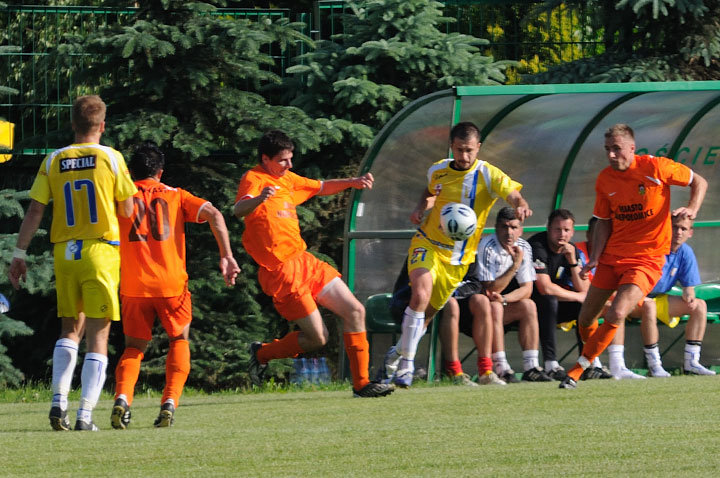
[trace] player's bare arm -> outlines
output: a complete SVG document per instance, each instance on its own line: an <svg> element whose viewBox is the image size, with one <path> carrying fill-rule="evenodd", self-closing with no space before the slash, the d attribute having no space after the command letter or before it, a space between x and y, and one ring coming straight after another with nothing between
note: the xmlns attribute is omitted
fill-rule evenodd
<svg viewBox="0 0 720 478"><path fill-rule="evenodd" d="M26 281L27 269L26 263L24 257L24 251L26 251L41 222L46 205L45 205L31 198L31 201L20 228L16 244L16 250L8 272L8 276L12 285L15 289L19 289L20 284L20 280Z"/></svg>
<svg viewBox="0 0 720 478"><path fill-rule="evenodd" d="M690 219L695 219L697 213L703 202L708 186L707 181L701 176L693 171L693 179L689 186L690 188L690 197L687 206L676 209L672 211L672 216L684 216Z"/></svg>
<svg viewBox="0 0 720 478"><path fill-rule="evenodd" d="M269 198L275 195L276 191L275 187L271 186L266 186L258 196L239 200L235 205L233 211L234 215L238 218L241 218L251 213L252 211Z"/></svg>
<svg viewBox="0 0 720 478"><path fill-rule="evenodd" d="M227 286L234 285L236 277L240 271L240 269L232 254L227 227L223 216L221 212L211 204L207 202L200 211L199 216L201 220L207 221L217 242L220 254L220 269Z"/></svg>
<svg viewBox="0 0 720 478"><path fill-rule="evenodd" d="M434 205L435 200L435 196L430 193L426 188L422 194L415 208L412 212L410 216L410 221L415 224L421 224L424 213Z"/></svg>
<svg viewBox="0 0 720 478"><path fill-rule="evenodd" d="M336 194L348 188L361 189L371 189L374 183L374 179L371 173L368 172L362 176L342 179L323 180L323 185L321 190L317 195L324 196Z"/></svg>
<svg viewBox="0 0 720 478"><path fill-rule="evenodd" d="M133 197L131 196L124 200L117 203L117 214L122 217L126 218L130 218L134 211L134 206Z"/></svg>
<svg viewBox="0 0 720 478"><path fill-rule="evenodd" d="M590 255L588 259L588 263L584 265L580 273L580 277L586 280L589 272L598 265L599 258L603 251L609 237L612 231L612 221L609 219L601 219L599 218L594 228L593 233L592 242L593 246Z"/></svg>
<svg viewBox="0 0 720 478"><path fill-rule="evenodd" d="M518 190L513 190L507 197L506 201L515 209L516 213L516 217L522 222L528 217L532 216L533 213L529 206L529 205Z"/></svg>

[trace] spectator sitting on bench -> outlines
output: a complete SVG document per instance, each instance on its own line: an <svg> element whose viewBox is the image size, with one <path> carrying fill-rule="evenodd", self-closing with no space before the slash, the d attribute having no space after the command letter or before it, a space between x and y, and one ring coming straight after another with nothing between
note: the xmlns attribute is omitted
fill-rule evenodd
<svg viewBox="0 0 720 478"><path fill-rule="evenodd" d="M542 348L545 372L553 379L561 381L565 378L565 372L558 362L556 356L556 332L557 324L576 320L589 287L589 280L581 278L579 274L582 268L577 247L570 241L574 234L575 217L568 209L556 209L550 213L547 223L547 231L537 233L528 239L531 246L535 269L537 276L531 298L537 306L541 349Z"/></svg>
<svg viewBox="0 0 720 478"><path fill-rule="evenodd" d="M523 381L541 382L553 380L539 367L538 352L539 337L536 304L530 299L536 274L532 264L532 254L530 244L520 237L522 233L522 223L516 217L512 208L504 207L497 214L495 226L495 234L484 237L479 244L476 258L477 268L477 277L490 300L493 322L493 366L496 374L507 383L514 383L518 381L506 358L504 342L504 327L518 321L518 337L523 353Z"/></svg>
<svg viewBox="0 0 720 478"><path fill-rule="evenodd" d="M439 331L444 361L443 369L456 385L477 386L463 370L458 351L458 335L460 331L474 340L478 353L478 383L482 385L493 384L506 384L493 373L491 357L492 323L489 299L483 294L481 284L474 279L476 265L472 262L463 281L443 308ZM402 322L403 312L410 300L411 290L407 269L407 261L405 261L401 272L396 281L390 305L391 314L397 323ZM394 370L385 369L380 379L391 379Z"/></svg>
<svg viewBox="0 0 720 478"><path fill-rule="evenodd" d="M659 336L657 318L672 328L679 322L679 316L690 315L685 330L686 339L683 370L685 374L702 375L716 375L714 371L708 369L699 363L701 345L707 322L707 305L705 301L695 297L694 286L701 284L698 265L693 250L686 242L693 234L692 220L684 216L672 216L672 233L671 252L666 255L661 278L645 299L630 313L630 317L641 319L641 330L644 346L644 351L648 367L648 376L657 377L670 377L669 373L663 368L658 346ZM609 349L611 370L615 378L632 378L627 376L616 375L616 368L625 365L623 353L624 349L624 325L620 325ZM668 295L667 293L677 281L682 285L682 296Z"/></svg>

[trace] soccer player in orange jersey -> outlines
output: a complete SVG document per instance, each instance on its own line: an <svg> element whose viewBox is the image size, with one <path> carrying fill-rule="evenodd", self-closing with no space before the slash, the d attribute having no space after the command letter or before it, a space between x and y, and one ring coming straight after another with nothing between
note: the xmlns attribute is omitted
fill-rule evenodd
<svg viewBox="0 0 720 478"><path fill-rule="evenodd" d="M299 176L291 171L294 143L283 131L273 130L265 133L258 143L259 164L244 174L239 183L234 212L238 218L244 218L246 228L242 237L244 247L259 266L258 278L263 291L271 297L278 312L286 319L295 323L300 330L291 332L281 339L268 343L253 342L250 346L250 379L257 385L261 384L269 360L281 358L294 357L301 353L318 349L326 344L329 333L318 310L318 303L342 317L344 342L352 376L354 397L374 397L387 395L394 390L394 385L371 382L368 377L369 354L365 328L365 311L363 306L354 296L335 269L306 251L306 245L300 234L296 206L316 195L332 195L349 188L363 189L373 187L373 177L369 172L359 177L320 181Z"/></svg>
<svg viewBox="0 0 720 478"><path fill-rule="evenodd" d="M233 256L223 215L209 202L179 188L171 187L160 182L164 167L164 155L156 145L148 142L136 148L128 165L138 191L133 198L134 210L131 217L120 221L121 284L122 320L126 347L115 371L116 385L115 403L111 415L111 425L117 429L126 429L131 419L130 410L142 360L148 344L152 337L152 326L157 316L166 331L170 341L166 364L166 383L161 400L160 413L154 424L158 428L172 425L175 411L190 369L189 329L192 318L191 294L188 290L185 251L185 223L208 223L216 239L220 254L220 271L227 285L233 285L240 270Z"/></svg>
<svg viewBox="0 0 720 478"><path fill-rule="evenodd" d="M583 266L582 275L597 267L578 319L579 329L585 343L582 354L559 387L572 389L583 372L611 342L619 325L636 305L649 293L661 277L665 256L671 250L671 215L694 219L703 201L707 188L707 181L689 168L668 158L635 154L634 132L627 124L615 124L605 134L605 151L610 165L600 173L596 182L596 198L593 215L599 219L594 230L589 262ZM670 211L670 185L690 187L690 196L687 206ZM604 315L604 323L598 327L597 318L615 289L616 294Z"/></svg>

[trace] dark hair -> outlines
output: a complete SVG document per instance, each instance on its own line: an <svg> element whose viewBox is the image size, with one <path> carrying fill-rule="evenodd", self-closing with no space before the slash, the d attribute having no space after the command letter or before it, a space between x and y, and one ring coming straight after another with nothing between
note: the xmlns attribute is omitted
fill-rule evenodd
<svg viewBox="0 0 720 478"><path fill-rule="evenodd" d="M560 208L561 209L556 209L550 213L549 217L548 215L547 227L550 227L554 220L559 217L564 220L571 219L574 225L576 221L574 215L569 210Z"/></svg>
<svg viewBox="0 0 720 478"><path fill-rule="evenodd" d="M287 134L280 130L270 130L263 134L258 143L258 161L262 162L262 156L266 155L271 158L284 150L293 151L295 146L292 140Z"/></svg>
<svg viewBox="0 0 720 478"><path fill-rule="evenodd" d="M450 135L450 142L457 138L463 140L469 139L473 137L477 137L478 141L481 141L481 134L479 129L474 123L470 122L460 122L454 126L451 130Z"/></svg>
<svg viewBox="0 0 720 478"><path fill-rule="evenodd" d="M503 221L510 221L518 219L515 212L513 208L508 206L504 206L498 211L495 224L498 225Z"/></svg>
<svg viewBox="0 0 720 478"><path fill-rule="evenodd" d="M151 141L146 141L136 146L133 151L128 166L133 179L140 180L153 176L159 171L164 169L165 159L163 153L157 145Z"/></svg>
<svg viewBox="0 0 720 478"><path fill-rule="evenodd" d="M605 138L610 138L614 136L626 136L634 140L634 131L628 124L619 123L610 127L605 133Z"/></svg>

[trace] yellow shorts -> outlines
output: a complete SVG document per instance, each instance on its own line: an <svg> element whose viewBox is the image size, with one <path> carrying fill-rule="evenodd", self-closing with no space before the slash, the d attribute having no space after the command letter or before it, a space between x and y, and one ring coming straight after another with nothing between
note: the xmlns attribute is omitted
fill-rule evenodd
<svg viewBox="0 0 720 478"><path fill-rule="evenodd" d="M669 317L669 305L668 300L669 298L667 294L661 294L653 298L656 304L656 311L657 319L669 326L671 328L677 326L680 320L680 317Z"/></svg>
<svg viewBox="0 0 720 478"><path fill-rule="evenodd" d="M109 318L114 321L120 320L118 295L120 257L118 247L105 242L94 240L72 240L54 245L54 267L56 279L56 288L58 307L58 317L76 317L83 311L88 318Z"/></svg>
<svg viewBox="0 0 720 478"><path fill-rule="evenodd" d="M469 265L452 265L442 261L440 256L429 242L423 238L417 236L412 239L408 254L408 274L416 269L423 268L431 272L433 283L433 288L430 300L430 305L436 310L441 310L458 285L463 279L468 269Z"/></svg>

